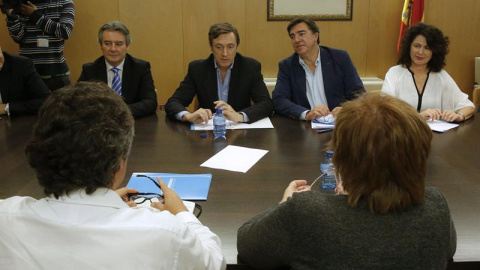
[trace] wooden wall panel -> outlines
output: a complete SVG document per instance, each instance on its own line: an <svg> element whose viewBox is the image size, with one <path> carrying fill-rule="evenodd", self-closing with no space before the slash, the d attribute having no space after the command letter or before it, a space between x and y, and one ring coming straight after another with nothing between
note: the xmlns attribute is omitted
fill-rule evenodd
<svg viewBox="0 0 480 270"><path fill-rule="evenodd" d="M102 55L102 51L98 42L98 30L106 22L114 20L118 20L118 8L119 0L83 0L79 1L75 1L75 23L73 32L69 40L65 41L64 53L71 72L71 79L72 83L76 82L81 73L82 65L86 63L91 62Z"/></svg>
<svg viewBox="0 0 480 270"><path fill-rule="evenodd" d="M292 54L293 50L286 29L288 22L284 21L267 21L267 1L247 0L246 9L246 28L247 30L245 38L247 56L254 58L262 63L262 72L265 77L276 77L278 72L278 62Z"/></svg>
<svg viewBox="0 0 480 270"><path fill-rule="evenodd" d="M0 45L2 48L2 50L16 55L18 54L18 46L12 39L8 33L5 20L4 21L4 16L2 19L3 14L0 14Z"/></svg>
<svg viewBox="0 0 480 270"><path fill-rule="evenodd" d="M185 73L186 73L189 61L206 58L211 52L208 40L208 32L211 25L220 22L228 22L235 26L239 32L240 38L239 53L245 53L245 0L183 0L183 22L184 26L183 33L185 58L184 56Z"/></svg>
<svg viewBox="0 0 480 270"><path fill-rule="evenodd" d="M151 62L156 87L159 91L159 103L164 103L173 92L185 75L188 63L193 60L207 57L210 52L207 35L209 26L216 22L227 21L236 26L240 33L241 39L239 51L262 62L262 71L265 77L275 77L278 71L278 62L290 55L293 51L286 31L287 21L266 21L267 1L251 0L123 0L76 0L76 19L74 31L70 40L66 41L65 52L71 71L72 81L76 81L80 73L82 64L92 61L102 54L96 39L98 28L107 21L116 20L124 21L131 31L133 41L129 52L133 55ZM389 67L396 64L396 45L404 0L355 0L353 6L353 21L317 21L321 31L321 44L341 49L347 50L361 76L371 76L383 78ZM480 8L480 1L464 0L426 0L425 22L438 26L451 40L450 53L447 57L447 70L464 92L471 94L474 77L474 56L480 56L480 17L476 13ZM13 42L8 34L4 20L4 15L0 15L0 43L5 51L18 54L18 45Z"/></svg>
<svg viewBox="0 0 480 270"><path fill-rule="evenodd" d="M247 0L247 51L248 55L258 60L262 63L262 69L265 77L276 77L278 70L278 62L292 54L293 51L287 31L288 21L267 21L266 17L267 11L267 5L266 1ZM355 1L353 9L353 21L318 21L317 24L320 28L320 44L326 46L347 50L357 68L360 75L364 76L365 72L366 60L367 38L366 34L368 26L368 5L369 1Z"/></svg>
<svg viewBox="0 0 480 270"><path fill-rule="evenodd" d="M396 65L397 57L397 44L400 26L400 20L403 7L403 1L383 0L370 0L369 17L369 24L368 31L364 34L368 35L366 57L366 72L364 76L369 77L378 77L383 79L386 73L390 67Z"/></svg>
<svg viewBox="0 0 480 270"><path fill-rule="evenodd" d="M480 11L480 1L464 0L451 1L445 0L432 0L427 2L427 11L425 15L425 21L438 27L450 38L450 52L447 56L447 64L445 69L452 77L456 82L462 91L468 94L471 100L472 96L474 79L474 57L480 57L480 17L477 12Z"/></svg>
<svg viewBox="0 0 480 270"><path fill-rule="evenodd" d="M164 104L178 86L179 81L184 78L183 62L184 56L183 52L182 21L182 1L174 0L144 0L140 1L134 0L120 0L119 19L129 28L132 40L129 51L132 56L149 61L151 64L151 68L157 93L157 97L159 104Z"/></svg>
<svg viewBox="0 0 480 270"><path fill-rule="evenodd" d="M367 38L369 11L369 5L370 1L366 0L361 1L353 1L353 21L325 21L317 22L320 28L321 34L320 44L339 49L346 50L349 54L355 66L360 77L364 77L366 72L365 68L366 64Z"/></svg>

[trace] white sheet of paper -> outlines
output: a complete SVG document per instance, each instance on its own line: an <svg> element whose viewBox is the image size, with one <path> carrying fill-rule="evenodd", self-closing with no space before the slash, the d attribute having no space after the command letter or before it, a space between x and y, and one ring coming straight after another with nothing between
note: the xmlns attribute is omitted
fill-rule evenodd
<svg viewBox="0 0 480 270"><path fill-rule="evenodd" d="M235 124L231 121L227 120L226 123L226 129L253 129L270 128L274 128L272 123L270 119L267 117L253 123L247 124L249 123L239 123ZM213 120L211 119L207 122L209 123L192 124L191 126L191 130L200 131L209 130L213 130Z"/></svg>
<svg viewBox="0 0 480 270"><path fill-rule="evenodd" d="M249 169L263 157L268 151L266 150L256 149L229 145L212 157L202 164L200 166L213 168L217 169L221 169L246 173Z"/></svg>
<svg viewBox="0 0 480 270"><path fill-rule="evenodd" d="M313 121L311 121L311 125L312 129L333 129L336 120L331 113L327 115L322 117L318 117Z"/></svg>
<svg viewBox="0 0 480 270"><path fill-rule="evenodd" d="M427 120L427 123L432 130L438 132L443 132L447 131L451 129L459 126L459 124L442 121L435 120L433 121Z"/></svg>

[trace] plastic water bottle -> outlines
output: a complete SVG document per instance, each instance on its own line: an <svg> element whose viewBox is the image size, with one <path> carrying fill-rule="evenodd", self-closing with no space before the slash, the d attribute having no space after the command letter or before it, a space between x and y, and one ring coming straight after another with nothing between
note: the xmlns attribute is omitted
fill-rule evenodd
<svg viewBox="0 0 480 270"><path fill-rule="evenodd" d="M325 173L326 174L322 177L321 182L322 189L328 190L332 190L336 188L336 180L334 172L334 166L332 160L334 152L332 151L327 151L325 157L322 161L320 165L320 167L321 173Z"/></svg>
<svg viewBox="0 0 480 270"><path fill-rule="evenodd" d="M217 109L217 110L213 117L213 127L214 139L220 138L224 138L225 140L226 130L226 120L223 114L221 109Z"/></svg>

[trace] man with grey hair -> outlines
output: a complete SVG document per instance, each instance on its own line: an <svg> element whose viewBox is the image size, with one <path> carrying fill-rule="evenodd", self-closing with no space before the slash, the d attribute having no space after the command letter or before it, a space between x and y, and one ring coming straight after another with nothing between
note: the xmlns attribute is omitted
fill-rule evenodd
<svg viewBox="0 0 480 270"><path fill-rule="evenodd" d="M183 121L195 123L206 122L212 118L212 112L221 108L226 118L234 122L253 122L271 115L273 111L273 104L263 79L260 63L252 58L246 57L237 52L240 41L237 29L229 23L216 23L211 26L208 35L212 54L206 59L192 61L189 65L187 75L173 95L167 102L165 108L167 115L171 118ZM195 112L190 112L186 109L196 96L198 100L198 107Z"/></svg>
<svg viewBox="0 0 480 270"><path fill-rule="evenodd" d="M81 74L78 81L103 81L123 98L128 105L134 117L137 118L155 113L157 106L157 99L149 62L139 59L133 57L127 53L131 42L129 30L124 24L118 21L113 21L103 25L99 30L98 35L98 41L103 52L103 56L97 59L92 63L88 63L83 65Z"/></svg>
<svg viewBox="0 0 480 270"><path fill-rule="evenodd" d="M221 250L221 240L199 221L185 206L176 192L170 188L158 177L158 183L163 193L163 202L152 202L149 208L138 208L130 196L143 196L131 188L120 188L127 171L127 163L134 135L134 120L129 109L122 99L102 82L81 82L72 87L64 88L55 92L47 99L42 107L30 141L25 148L25 155L47 197L38 200L30 197L15 196L0 201L0 270L19 269L144 269L202 269L223 270L227 266Z"/></svg>

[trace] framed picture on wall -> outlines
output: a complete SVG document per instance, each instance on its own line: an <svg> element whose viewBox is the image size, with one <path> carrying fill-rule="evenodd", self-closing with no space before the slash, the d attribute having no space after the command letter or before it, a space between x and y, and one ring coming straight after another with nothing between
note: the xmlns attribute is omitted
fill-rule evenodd
<svg viewBox="0 0 480 270"><path fill-rule="evenodd" d="M298 17L306 17L313 20L328 21L352 21L352 16L353 0L297 0L293 1L289 0L267 0L267 21L289 21Z"/></svg>

